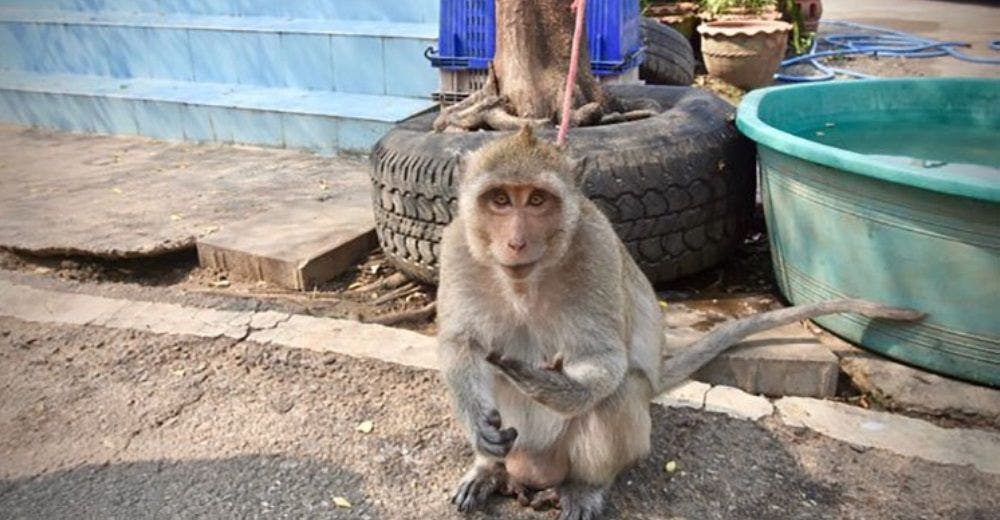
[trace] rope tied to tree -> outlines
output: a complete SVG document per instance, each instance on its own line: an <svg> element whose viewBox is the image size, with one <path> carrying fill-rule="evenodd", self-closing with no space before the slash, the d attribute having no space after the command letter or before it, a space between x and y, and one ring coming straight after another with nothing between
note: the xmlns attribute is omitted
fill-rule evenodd
<svg viewBox="0 0 1000 520"><path fill-rule="evenodd" d="M579 61L580 49L585 20L586 0L574 0L571 9L576 11L576 16L569 68L566 84L561 115L561 122L557 138L556 145L561 147L565 144L570 125L573 100L573 94L579 68Z"/></svg>

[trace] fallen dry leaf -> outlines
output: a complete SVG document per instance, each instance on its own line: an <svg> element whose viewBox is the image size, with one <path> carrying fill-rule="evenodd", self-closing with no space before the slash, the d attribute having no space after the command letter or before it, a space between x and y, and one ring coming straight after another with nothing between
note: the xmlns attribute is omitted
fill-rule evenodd
<svg viewBox="0 0 1000 520"><path fill-rule="evenodd" d="M367 420L360 423L357 427L357 431L366 434L370 433L374 430L374 425L372 421Z"/></svg>

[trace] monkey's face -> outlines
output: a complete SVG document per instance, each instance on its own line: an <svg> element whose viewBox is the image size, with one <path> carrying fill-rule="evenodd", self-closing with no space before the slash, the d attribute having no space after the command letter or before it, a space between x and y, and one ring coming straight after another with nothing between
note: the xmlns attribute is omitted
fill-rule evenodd
<svg viewBox="0 0 1000 520"><path fill-rule="evenodd" d="M480 229L492 259L507 276L517 279L528 277L550 252L550 248L563 232L562 219L562 201L552 192L534 185L502 184L484 190L478 198L477 203L482 220Z"/></svg>

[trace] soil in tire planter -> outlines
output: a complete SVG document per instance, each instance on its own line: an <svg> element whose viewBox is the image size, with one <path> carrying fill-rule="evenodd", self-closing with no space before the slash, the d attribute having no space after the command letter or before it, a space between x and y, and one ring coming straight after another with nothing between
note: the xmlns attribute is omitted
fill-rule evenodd
<svg viewBox="0 0 1000 520"><path fill-rule="evenodd" d="M755 148L733 125L733 107L713 94L699 89L683 87L619 85L606 87L608 92L623 99L653 98L665 109L656 117L620 124L572 129L568 139L568 154L580 162L585 171L584 193L603 210L637 262L654 283L664 282L711 267L726 258L743 238L751 218L754 195ZM429 133L435 112L402 121L376 144L372 153L373 206L380 245L389 259L402 271L418 279L432 283L436 281L441 232L457 212L457 174L461 156L510 132ZM554 140L555 130L539 131L539 138Z"/></svg>

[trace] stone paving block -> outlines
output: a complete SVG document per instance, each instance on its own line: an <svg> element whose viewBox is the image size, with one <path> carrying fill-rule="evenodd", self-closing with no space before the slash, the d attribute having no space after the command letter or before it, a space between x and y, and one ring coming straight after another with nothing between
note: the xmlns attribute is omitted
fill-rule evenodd
<svg viewBox="0 0 1000 520"><path fill-rule="evenodd" d="M316 202L300 202L275 209L227 227L197 242L199 261L203 267L228 271L234 278L250 281L265 281L288 289L308 290L337 276L366 256L377 246L370 199L339 202L335 204Z"/></svg>
<svg viewBox="0 0 1000 520"><path fill-rule="evenodd" d="M944 377L860 350L841 359L841 366L858 388L865 392L875 394L892 403L894 409L900 409L940 416L951 416L959 418L979 417L1000 428L1000 390Z"/></svg>
<svg viewBox="0 0 1000 520"><path fill-rule="evenodd" d="M700 409L704 406L706 394L712 386L699 381L689 380L661 394L653 399L653 402L668 407L685 407L689 408Z"/></svg>
<svg viewBox="0 0 1000 520"><path fill-rule="evenodd" d="M761 394L769 396L831 397L835 394L839 369L837 357L832 353L801 325L793 324L751 336L711 362L694 375L695 379L715 385L734 386L752 394Z"/></svg>
<svg viewBox="0 0 1000 520"><path fill-rule="evenodd" d="M755 420L771 415L775 409L768 399L760 396L747 393L737 388L723 385L711 387L705 395L705 411L723 413L733 418Z"/></svg>

